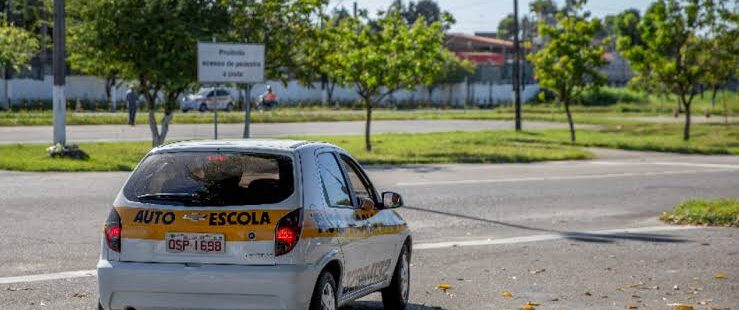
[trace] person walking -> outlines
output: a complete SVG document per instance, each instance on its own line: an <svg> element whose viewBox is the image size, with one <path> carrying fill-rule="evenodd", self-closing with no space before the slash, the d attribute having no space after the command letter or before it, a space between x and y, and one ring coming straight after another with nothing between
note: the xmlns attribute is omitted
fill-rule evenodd
<svg viewBox="0 0 739 310"><path fill-rule="evenodd" d="M126 100L128 104L128 110L129 114L128 123L130 126L134 126L135 124L136 111L137 107L138 97L133 91L129 89L126 96Z"/></svg>

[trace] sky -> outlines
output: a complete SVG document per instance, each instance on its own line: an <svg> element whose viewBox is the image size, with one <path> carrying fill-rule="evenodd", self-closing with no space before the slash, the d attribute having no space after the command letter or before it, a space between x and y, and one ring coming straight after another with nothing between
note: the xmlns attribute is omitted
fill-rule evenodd
<svg viewBox="0 0 739 310"><path fill-rule="evenodd" d="M477 31L495 31L500 20L513 11L513 0L436 0L442 10L449 11L455 18L457 22L449 31L453 32L473 33ZM595 17L602 17L609 14L615 14L630 8L636 8L643 12L651 2L650 0L589 0L585 6ZM385 9L394 1L390 0L357 0L359 9L364 8L373 13L380 9ZM345 6L350 13L354 0L330 0L329 7L331 9L337 6ZM529 0L519 0L519 16L528 11ZM555 0L560 7L566 0ZM403 0L406 4L409 0Z"/></svg>

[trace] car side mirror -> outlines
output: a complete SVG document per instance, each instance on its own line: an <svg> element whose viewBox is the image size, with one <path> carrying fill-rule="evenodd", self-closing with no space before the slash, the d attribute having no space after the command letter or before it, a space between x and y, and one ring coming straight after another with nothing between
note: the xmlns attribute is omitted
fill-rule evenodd
<svg viewBox="0 0 739 310"><path fill-rule="evenodd" d="M383 192L382 195L383 203L385 208L390 209L398 208L403 206L403 200L401 195L397 193L388 191L389 192Z"/></svg>

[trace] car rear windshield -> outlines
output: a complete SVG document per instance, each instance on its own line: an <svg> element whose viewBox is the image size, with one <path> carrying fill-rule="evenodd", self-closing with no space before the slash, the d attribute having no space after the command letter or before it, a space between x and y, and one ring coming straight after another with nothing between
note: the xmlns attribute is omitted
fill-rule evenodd
<svg viewBox="0 0 739 310"><path fill-rule="evenodd" d="M194 206L216 206L271 204L282 202L294 192L294 181L292 160L288 156L268 154L221 152L176 152L153 154L147 157L134 172L124 188L124 196L129 200L149 203Z"/></svg>

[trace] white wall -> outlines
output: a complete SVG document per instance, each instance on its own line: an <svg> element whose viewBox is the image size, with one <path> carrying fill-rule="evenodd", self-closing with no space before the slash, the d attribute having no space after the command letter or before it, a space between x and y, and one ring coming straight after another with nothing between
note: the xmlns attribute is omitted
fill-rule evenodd
<svg viewBox="0 0 739 310"><path fill-rule="evenodd" d="M466 101L470 104L482 105L499 104L513 101L513 92L511 84L503 84L497 85L478 83L473 83L468 86L464 82L438 86L433 91L430 99L427 87L420 86L414 90L401 90L386 98L384 102L419 102L439 104L446 104L452 106L462 105ZM322 91L319 83L315 83L313 88L303 86L296 81L290 81L286 86L277 80L254 85L251 92L252 101L257 100L258 96L266 91L266 86L271 85L282 104L311 103L320 102L322 97ZM52 100L52 92L53 76L48 75L43 80L23 79L11 79L8 83L8 92L12 101L29 100ZM105 80L91 76L68 76L66 81L65 94L68 100L83 99L105 100ZM343 88L336 86L333 95L333 100L346 102L359 100L358 96L352 88ZM522 95L524 102L537 94L539 87L535 84L525 86ZM117 88L117 101L123 101L128 87L124 85ZM240 91L235 88L230 88L233 98L242 98ZM4 80L0 80L0 101L4 96Z"/></svg>
<svg viewBox="0 0 739 310"><path fill-rule="evenodd" d="M10 79L8 82L8 91L10 99L14 101L25 100L52 100L53 75L46 75L43 80L27 79ZM106 98L105 91L105 80L92 76L66 76L65 96L70 100L78 98L81 99L94 99L103 100ZM125 93L129 88L124 85L117 88L118 100L122 100ZM0 78L0 98L4 98L4 87L1 86L6 82Z"/></svg>

